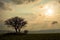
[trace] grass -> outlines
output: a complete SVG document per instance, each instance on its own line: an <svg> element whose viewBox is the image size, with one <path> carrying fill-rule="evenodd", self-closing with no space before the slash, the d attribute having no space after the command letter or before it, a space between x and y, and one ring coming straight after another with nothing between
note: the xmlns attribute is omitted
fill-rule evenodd
<svg viewBox="0 0 60 40"><path fill-rule="evenodd" d="M0 40L60 40L60 33L56 33L44 34L27 34L15 33L8 33L6 34L0 35Z"/></svg>

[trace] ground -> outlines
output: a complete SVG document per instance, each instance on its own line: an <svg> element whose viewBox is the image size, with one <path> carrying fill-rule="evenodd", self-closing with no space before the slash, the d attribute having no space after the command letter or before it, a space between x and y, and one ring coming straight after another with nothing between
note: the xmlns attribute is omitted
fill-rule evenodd
<svg viewBox="0 0 60 40"><path fill-rule="evenodd" d="M60 40L60 33L53 33L47 34L49 33L45 34L26 34L14 33L8 33L6 34L0 35L0 40Z"/></svg>

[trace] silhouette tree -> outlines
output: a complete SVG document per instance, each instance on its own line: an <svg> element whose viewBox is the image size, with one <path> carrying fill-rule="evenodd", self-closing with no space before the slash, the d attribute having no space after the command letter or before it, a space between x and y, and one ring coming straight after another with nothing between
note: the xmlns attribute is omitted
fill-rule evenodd
<svg viewBox="0 0 60 40"><path fill-rule="evenodd" d="M5 21L5 22L6 25L10 25L15 28L15 31L18 32L19 31L20 32L22 27L25 27L26 23L27 25L27 20L26 22L23 18L15 17L13 18L11 18Z"/></svg>
<svg viewBox="0 0 60 40"><path fill-rule="evenodd" d="M28 32L28 30L24 30L24 33L27 34Z"/></svg>

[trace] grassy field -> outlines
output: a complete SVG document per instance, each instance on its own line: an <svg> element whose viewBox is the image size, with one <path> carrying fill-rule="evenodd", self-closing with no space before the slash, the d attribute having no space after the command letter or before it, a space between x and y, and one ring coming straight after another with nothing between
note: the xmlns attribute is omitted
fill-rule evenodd
<svg viewBox="0 0 60 40"><path fill-rule="evenodd" d="M6 34L0 35L0 40L60 40L60 33L56 33L44 34L23 34L17 33L19 34L13 33L8 33Z"/></svg>

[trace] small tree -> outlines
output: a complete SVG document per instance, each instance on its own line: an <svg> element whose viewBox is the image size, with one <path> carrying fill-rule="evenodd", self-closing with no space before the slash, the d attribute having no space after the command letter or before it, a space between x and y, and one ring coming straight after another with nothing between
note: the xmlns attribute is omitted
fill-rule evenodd
<svg viewBox="0 0 60 40"><path fill-rule="evenodd" d="M24 33L27 34L28 32L28 30L24 30Z"/></svg>
<svg viewBox="0 0 60 40"><path fill-rule="evenodd" d="M6 26L7 25L10 25L15 28L16 33L18 30L20 32L21 29L23 26L24 28L27 23L28 22L23 19L24 18L15 17L13 18L11 18L5 21Z"/></svg>

